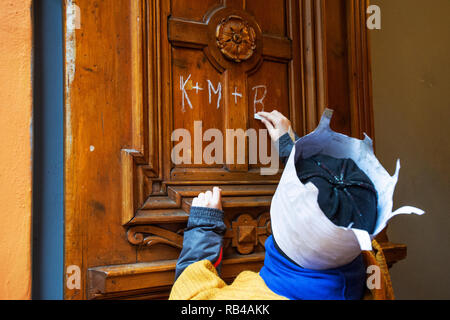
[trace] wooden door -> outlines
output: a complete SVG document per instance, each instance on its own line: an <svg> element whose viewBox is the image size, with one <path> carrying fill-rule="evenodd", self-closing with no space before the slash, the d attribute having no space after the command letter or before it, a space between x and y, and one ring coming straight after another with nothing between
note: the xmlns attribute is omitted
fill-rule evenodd
<svg viewBox="0 0 450 320"><path fill-rule="evenodd" d="M73 28L74 2L66 1L66 57L65 206L66 210L65 267L79 267L81 277L80 286L65 285L65 299L144 298L166 298L173 282L175 263L182 247L183 233L192 199L199 193L217 185L222 188L225 219L228 229L225 236L223 278L230 282L242 270L259 270L264 260L264 241L271 234L269 208L282 168L272 175L261 175L261 168L271 166L255 156L250 135L244 139L244 148L236 148L239 139L227 139L227 129L255 132L258 142L270 140L259 129L264 128L253 116L256 111L277 109L291 119L295 131L301 136L314 129L323 110L327 107L337 110L333 125L336 130L360 137L363 131L372 135L370 89L370 73L365 26L365 1L270 0L221 0L188 1L180 0L131 0L99 1L77 0L81 28ZM222 159L209 160L202 156L218 133L223 133L224 140L211 155L223 154ZM175 132L189 133L191 147L179 153L173 151L181 141Z"/></svg>

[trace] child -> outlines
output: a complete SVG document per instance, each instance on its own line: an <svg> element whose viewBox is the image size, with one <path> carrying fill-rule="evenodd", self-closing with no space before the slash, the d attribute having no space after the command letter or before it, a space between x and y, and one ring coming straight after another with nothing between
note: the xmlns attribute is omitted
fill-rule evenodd
<svg viewBox="0 0 450 320"><path fill-rule="evenodd" d="M366 291L366 276L367 260L374 264L375 259L369 259L361 253L372 249L371 240L385 227L388 220L396 214L413 212L422 215L422 210L406 206L392 213L392 197L398 175L399 165L394 176L390 177L373 155L370 140L361 141L333 132L329 127L332 111L327 109L317 130L299 140L292 132L289 120L276 111L270 113L262 112L258 113L268 130L272 140L278 142L280 157L287 163L272 201L270 212L273 234L265 242L266 251L264 265L259 273L244 271L228 286L218 275L221 269L223 236L226 229L223 219L220 190L217 186L211 191L199 194L193 201L187 227L184 234L183 248L176 265L176 280L171 293L170 299L301 299L316 300L331 299L335 300L362 299ZM387 272L383 278L385 282L383 288L389 292L389 276ZM385 264L382 269L387 271Z"/></svg>

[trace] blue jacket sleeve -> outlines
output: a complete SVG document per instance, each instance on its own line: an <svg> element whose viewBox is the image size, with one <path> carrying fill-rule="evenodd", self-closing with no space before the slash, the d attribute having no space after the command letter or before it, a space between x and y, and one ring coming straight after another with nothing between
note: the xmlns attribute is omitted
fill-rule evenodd
<svg viewBox="0 0 450 320"><path fill-rule="evenodd" d="M290 133L286 133L278 139L278 149L280 158L282 161L285 165L290 155L295 143L292 140L289 134ZM294 132L295 138L297 141L299 138Z"/></svg>
<svg viewBox="0 0 450 320"><path fill-rule="evenodd" d="M203 260L210 260L216 267L219 274L220 272L223 237L227 227L223 221L224 214L221 210L202 207L191 207L187 227L184 232L183 247L176 265L175 280L179 277L184 270L191 264Z"/></svg>

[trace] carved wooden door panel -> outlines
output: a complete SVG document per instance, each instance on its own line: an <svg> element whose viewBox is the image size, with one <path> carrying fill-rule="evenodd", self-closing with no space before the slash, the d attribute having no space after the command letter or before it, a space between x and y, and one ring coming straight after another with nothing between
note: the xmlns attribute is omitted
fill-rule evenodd
<svg viewBox="0 0 450 320"><path fill-rule="evenodd" d="M318 1L270 0L225 0L186 1L182 0L129 0L92 2L80 0L76 2L81 14L81 29L71 28L73 2L66 2L66 226L65 265L79 267L81 274L80 286L66 286L66 299L99 298L166 298L173 282L175 263L182 247L183 235L192 199L199 193L217 185L222 188L226 227L222 278L230 282L242 270L259 270L264 260L264 242L271 233L269 207L283 168L273 161L278 158L260 121L254 119L254 112L278 110L291 119L295 131L301 136L313 130L325 106L336 110L334 128L357 137L364 131L371 134L370 85L363 10L356 1ZM269 167L276 171L267 173Z"/></svg>
<svg viewBox="0 0 450 320"><path fill-rule="evenodd" d="M299 102L301 95L301 78L295 76L300 64L299 34L291 32L299 23L299 12L296 1L277 0L268 2L272 9L262 8L259 1L220 1L198 2L174 1L148 2L142 5L146 11L161 16L161 32L155 35L160 47L154 46L155 42L148 42L148 28L141 31L147 48L154 48L142 62L149 77L145 86L152 85L155 91L142 98L142 111L134 114L136 123L152 123L145 127L137 127L136 134L153 140L136 150L122 150L125 167L123 173L124 197L128 197L123 211L129 243L139 247L139 259L143 261L155 260L163 255L175 260L182 245L182 227L188 216L191 201L198 193L219 185L223 191L223 203L228 230L225 236L224 259L236 259L241 268L247 268L249 259L262 261L264 241L270 233L269 205L279 177L278 166L270 176L261 174L261 160L257 157L260 150L266 157L272 151L269 137L259 122L254 119L255 112L277 109L292 119L296 129L301 131ZM236 274L224 265L224 279L231 280ZM154 27L156 21L147 17L148 27ZM216 148L208 158L208 145ZM274 164L278 165L278 157L274 151ZM148 74L148 65L153 65L153 70ZM178 146L188 146L179 151Z"/></svg>
<svg viewBox="0 0 450 320"><path fill-rule="evenodd" d="M292 26L298 25L299 10L295 6L295 1L288 6L286 0L270 1L273 10L262 9L259 1L213 1L207 2L161 1L159 11L155 4L149 9L160 15L163 22L161 33L156 35L162 46L151 52L149 63L154 63L154 56L160 59L159 72L155 70L150 74L149 83L159 90L160 96L150 96L149 104L144 100L143 112L138 114L137 122L147 122L146 114L151 115L152 126L138 128L137 134L153 138L151 145L144 144L140 152L124 150L124 161L133 163L133 169L124 172L124 178L131 188L137 189L137 198L131 197L133 192L126 192L130 197L123 222L133 226L128 231L130 242L136 245L146 245L150 252L153 245L161 242L179 249L182 237L175 232L169 238L166 228L156 229L161 222L173 223L187 217L192 197L216 184L223 188L223 203L230 226L237 216L246 212L249 236L239 240L239 230L232 229L227 235L231 243L226 252L252 253L254 248L261 245L260 235L266 236L270 228L265 233L255 227L258 222L267 230L267 209L278 179L277 170L271 175L262 175L259 169L261 162L257 157L257 148L270 140L265 131L259 132L263 127L253 116L256 111L271 111L275 108L293 119L295 127L300 130L298 102L301 96L301 79L295 76L295 70L299 68L299 36L291 34ZM208 145L217 147L211 157L207 157ZM266 143L265 154L271 151L271 143ZM179 151L176 144L187 147ZM247 144L243 135L246 131L248 135ZM142 221L151 227L141 227Z"/></svg>

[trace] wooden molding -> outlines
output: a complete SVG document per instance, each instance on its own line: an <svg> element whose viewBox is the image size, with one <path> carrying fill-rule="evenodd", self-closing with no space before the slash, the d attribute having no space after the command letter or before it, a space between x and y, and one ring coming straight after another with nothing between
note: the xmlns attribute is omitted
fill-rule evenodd
<svg viewBox="0 0 450 320"><path fill-rule="evenodd" d="M302 134L305 135L311 132L317 127L321 115L327 107L327 85L326 72L327 68L326 61L326 38L324 25L325 21L323 17L324 11L324 0L303 0L301 3L301 14L303 19L303 23L300 27L300 33L302 36L302 59L304 66L303 70L304 86L303 109L304 115L304 129Z"/></svg>
<svg viewBox="0 0 450 320"><path fill-rule="evenodd" d="M102 299L141 296L146 299L151 298L168 298L175 275L176 260L168 260L155 262L120 265L114 265L91 268L88 271L88 299ZM221 276L227 282L231 282L241 271L246 270L258 272L263 265L264 257L264 253L255 253L244 257L238 256L228 258L223 261L222 272Z"/></svg>
<svg viewBox="0 0 450 320"><path fill-rule="evenodd" d="M367 18L366 9L369 4L369 0L350 0L347 5L348 29L349 70L350 101L352 125L352 134L359 138L364 138L362 133L365 133L374 139L372 84L370 54L368 36L368 30L366 24Z"/></svg>

